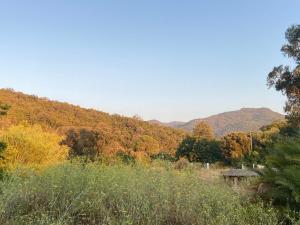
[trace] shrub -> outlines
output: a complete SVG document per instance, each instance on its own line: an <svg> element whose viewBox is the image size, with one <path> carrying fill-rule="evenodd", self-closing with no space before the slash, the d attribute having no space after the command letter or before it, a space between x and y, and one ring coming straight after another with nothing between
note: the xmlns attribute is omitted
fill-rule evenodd
<svg viewBox="0 0 300 225"><path fill-rule="evenodd" d="M0 137L0 141L4 141L7 145L7 147L2 155L5 158L2 161L2 168L5 168L9 170L13 170L19 167L29 167L35 169L41 168L61 162L66 158L68 152L68 148L64 146L58 145L62 138L56 134L44 131L41 127L36 125L32 126L26 125L19 125L17 126L12 126L7 130L2 133Z"/></svg>
<svg viewBox="0 0 300 225"><path fill-rule="evenodd" d="M33 175L25 180L16 175L0 184L0 224L6 225L39 224L92 224L114 225L123 224L146 225L244 225L271 225L278 224L275 211L271 208L264 208L260 203L254 204L241 199L226 186L206 183L198 178L198 174L191 172L180 172L172 170L155 170L137 166L108 166L88 164L84 166L75 164L67 164L48 169L39 175Z"/></svg>
<svg viewBox="0 0 300 225"><path fill-rule="evenodd" d="M3 160L4 160L3 154L5 149L6 149L7 145L3 142L0 142L0 165L1 165ZM0 166L0 180L3 179L5 172L4 168L1 168Z"/></svg>
<svg viewBox="0 0 300 225"><path fill-rule="evenodd" d="M268 191L264 192L263 197L267 198L272 200L275 205L290 208L294 210L300 210L300 138L292 138L281 143L277 143L274 148L267 157L267 166L263 174L263 181L268 187Z"/></svg>
<svg viewBox="0 0 300 225"><path fill-rule="evenodd" d="M187 168L190 164L190 162L185 158L181 158L175 163L175 167L173 168L180 170Z"/></svg>
<svg viewBox="0 0 300 225"><path fill-rule="evenodd" d="M135 162L135 158L131 155L125 152L118 152L116 156L120 159L122 163L127 164L134 164Z"/></svg>

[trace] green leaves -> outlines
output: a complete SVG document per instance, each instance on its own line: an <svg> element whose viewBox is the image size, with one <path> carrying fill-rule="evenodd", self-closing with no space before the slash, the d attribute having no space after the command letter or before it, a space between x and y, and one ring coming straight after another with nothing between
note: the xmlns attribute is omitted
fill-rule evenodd
<svg viewBox="0 0 300 225"><path fill-rule="evenodd" d="M268 75L268 87L275 87L276 91L280 91L287 96L287 100L285 110L288 114L287 117L290 123L296 126L300 126L300 64L300 25L294 25L287 29L286 34L286 40L289 42L283 46L281 50L283 54L290 58L294 60L296 65L294 69L290 68L289 66L285 66L281 65L274 68Z"/></svg>
<svg viewBox="0 0 300 225"><path fill-rule="evenodd" d="M0 103L0 115L6 115L8 111L10 108L10 106L6 104Z"/></svg>
<svg viewBox="0 0 300 225"><path fill-rule="evenodd" d="M292 138L284 143L280 143L276 145L267 158L267 166L263 174L263 182L270 184L270 191L262 197L272 199L275 205L283 206L287 206L292 209L296 210L300 210L300 138Z"/></svg>
<svg viewBox="0 0 300 225"><path fill-rule="evenodd" d="M187 138L183 140L178 149L176 154L177 158L184 157L186 157L190 161L208 163L213 163L222 160L221 145L220 141L215 140L211 140L203 138L202 139L198 139L194 137L187 137Z"/></svg>

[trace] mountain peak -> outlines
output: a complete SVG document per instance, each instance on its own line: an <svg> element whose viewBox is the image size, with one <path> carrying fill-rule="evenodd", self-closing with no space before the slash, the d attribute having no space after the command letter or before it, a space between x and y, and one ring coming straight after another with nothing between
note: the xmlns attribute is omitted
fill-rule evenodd
<svg viewBox="0 0 300 225"><path fill-rule="evenodd" d="M204 118L200 118L192 120L188 122L178 122L162 123L158 121L159 124L171 127L183 129L187 131L192 131L196 124L201 121L205 121L210 124L215 131L216 136L222 136L227 134L231 132L241 131L245 132L250 131L257 131L261 127L269 124L277 120L281 120L285 118L282 114L275 112L270 109L265 107L257 108L248 108L244 107L239 110L226 112L225 112Z"/></svg>

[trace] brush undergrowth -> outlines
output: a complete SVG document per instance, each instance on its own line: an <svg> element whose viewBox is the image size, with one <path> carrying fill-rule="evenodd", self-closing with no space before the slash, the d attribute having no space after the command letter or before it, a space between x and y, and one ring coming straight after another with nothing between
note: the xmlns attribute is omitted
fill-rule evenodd
<svg viewBox="0 0 300 225"><path fill-rule="evenodd" d="M199 178L197 174L191 171L178 171L165 167L145 167L137 165L133 166L117 165L111 166L90 164L84 165L73 163L68 163L63 165L50 168L40 174L14 175L0 183L0 224L19 225L42 224L69 225L73 224L126 225L238 225L270 225L279 224L274 210L259 203L251 203L247 200L243 200L226 185L207 183Z"/></svg>

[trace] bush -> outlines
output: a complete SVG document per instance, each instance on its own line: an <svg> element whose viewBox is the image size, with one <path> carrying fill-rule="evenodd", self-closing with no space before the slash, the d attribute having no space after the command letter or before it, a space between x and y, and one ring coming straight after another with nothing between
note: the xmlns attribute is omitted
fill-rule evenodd
<svg viewBox="0 0 300 225"><path fill-rule="evenodd" d="M4 142L0 142L0 165L1 165L4 159L3 155L4 151L5 150L7 146ZM2 180L4 178L5 172L4 168L1 168L0 166L0 180Z"/></svg>
<svg viewBox="0 0 300 225"><path fill-rule="evenodd" d="M135 158L131 155L127 153L123 152L119 152L118 151L117 156L121 161L122 163L127 164L134 164L135 162Z"/></svg>
<svg viewBox="0 0 300 225"><path fill-rule="evenodd" d="M180 170L187 168L190 164L188 160L185 158L181 158L175 163L175 167L173 168Z"/></svg>
<svg viewBox="0 0 300 225"><path fill-rule="evenodd" d="M274 148L267 157L266 165L266 169L264 170L263 177L262 181L268 186L268 191L263 192L263 197L273 201L274 204L281 207L286 207L289 209L300 211L300 137L296 138L292 138L281 143L275 144Z"/></svg>
<svg viewBox="0 0 300 225"><path fill-rule="evenodd" d="M217 225L252 224L271 225L278 224L274 210L270 208L266 209L260 204L252 204L246 201L242 201L238 196L225 186L213 185L206 183L199 179L197 173L187 172L180 172L172 170L154 170L138 166L108 166L87 164L84 168L81 164L69 164L48 169L39 175L33 175L26 179L21 178L16 175L0 184L0 224L6 225L39 224L104 224L117 225L117 224L154 225Z"/></svg>
<svg viewBox="0 0 300 225"><path fill-rule="evenodd" d="M66 157L68 152L68 148L59 144L62 138L56 134L44 131L41 127L36 125L32 126L26 125L21 125L17 126L13 126L11 127L0 135L0 140L7 144L5 151L1 154L3 158L1 167L9 170L13 170L19 167L29 167L34 169L38 169L46 167L63 161Z"/></svg>

